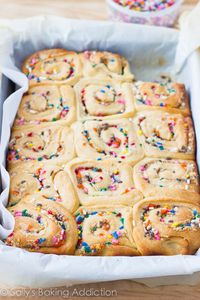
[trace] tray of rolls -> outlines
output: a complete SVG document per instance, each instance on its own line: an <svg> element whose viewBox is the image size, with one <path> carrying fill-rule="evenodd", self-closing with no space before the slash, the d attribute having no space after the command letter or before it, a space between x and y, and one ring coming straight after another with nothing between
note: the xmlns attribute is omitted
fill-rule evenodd
<svg viewBox="0 0 200 300"><path fill-rule="evenodd" d="M27 41L20 41L13 45L14 59L2 64L3 75L17 84L15 92L4 101L1 156L3 192L1 208L5 215L0 233L3 247L20 251L59 255L65 257L70 256L120 256L135 257L172 256L194 255L200 247L200 196L198 167L196 157L195 116L193 115L192 88L189 81L184 80L190 65L177 75L173 71L174 52L167 54L165 58L159 57L156 67L143 58L139 61L139 50L135 58L131 53L132 48L124 52L114 45L102 47L102 41L88 41L88 47L69 44L55 40L42 44L34 32L27 51L18 55ZM157 47L155 52L160 52L161 57L172 44L176 45L177 32L173 30L172 37L167 46L163 40L161 50ZM12 115L8 116L8 110L12 110ZM166 28L166 36L171 32ZM146 62L147 70L143 77ZM20 77L15 80L17 73ZM170 61L162 63L165 59Z"/></svg>

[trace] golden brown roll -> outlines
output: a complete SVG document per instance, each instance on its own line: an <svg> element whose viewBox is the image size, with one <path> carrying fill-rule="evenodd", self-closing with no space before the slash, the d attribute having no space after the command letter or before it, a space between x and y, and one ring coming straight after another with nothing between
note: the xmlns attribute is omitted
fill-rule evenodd
<svg viewBox="0 0 200 300"><path fill-rule="evenodd" d="M132 81L134 77L132 73L131 75L129 64L127 60L123 57L117 54L116 54L109 52L103 51L105 52L93 51L86 51L80 54L80 55L83 67L83 75L86 77L95 77L99 78L104 77L108 77L116 79L122 81Z"/></svg>
<svg viewBox="0 0 200 300"><path fill-rule="evenodd" d="M138 136L144 148L145 154L150 157L155 157L189 159L195 159L195 140L193 126L192 121L190 117L185 117L180 114L170 114L166 112L154 111L146 111L141 113L135 118L135 122Z"/></svg>
<svg viewBox="0 0 200 300"><path fill-rule="evenodd" d="M184 84L174 82L168 83L143 82L142 82L140 81L133 84L134 98L137 111L150 110L158 110L167 111L171 113L181 113L185 115L190 115L189 102L188 95L185 88Z"/></svg>
<svg viewBox="0 0 200 300"><path fill-rule="evenodd" d="M163 198L159 197L157 198L149 198L139 202L134 207L133 212L134 226L133 233L134 239L138 248L142 255L173 255L182 254L186 255L193 254L200 248L200 208L199 204L185 201L178 201L173 198Z"/></svg>
<svg viewBox="0 0 200 300"><path fill-rule="evenodd" d="M134 180L136 188L142 192L145 197L153 196L156 197L162 197L163 195L166 197L172 197L175 199L185 199L189 201L193 201L195 200L200 201L200 196L199 179L197 167L196 162L184 160L164 159L150 158L146 158L138 163L134 168Z"/></svg>
<svg viewBox="0 0 200 300"><path fill-rule="evenodd" d="M22 70L26 75L29 80L30 86L34 85L45 84L66 84L73 85L79 80L82 75L82 70L80 58L77 53L72 51L68 51L64 49L48 49L40 51L33 54L24 61L22 68Z"/></svg>
<svg viewBox="0 0 200 300"><path fill-rule="evenodd" d="M76 190L78 194L81 205L87 205L91 206L96 205L120 205L120 204L133 206L132 205L143 198L141 193L135 188L133 180L132 172L132 168L128 164L122 163L116 163L110 160L102 161L97 161L89 159L85 160L79 159L74 159L67 165L66 169L70 176Z"/></svg>
<svg viewBox="0 0 200 300"><path fill-rule="evenodd" d="M100 79L96 78L87 78L83 79L75 86L77 103L78 114L77 115L78 119L102 119L115 118L130 117L134 115L135 109L134 110L133 95L132 88L130 83L122 83L112 80L104 78Z"/></svg>
<svg viewBox="0 0 200 300"><path fill-rule="evenodd" d="M34 201L34 199L41 196L50 201L53 201L58 203L70 211L73 212L79 207L79 202L77 198L70 179L68 175L62 168L57 166L53 164L49 164L42 162L21 162L21 163L11 167L9 171L10 179L10 187L9 202L9 206L15 205L29 195L30 201Z"/></svg>
<svg viewBox="0 0 200 300"><path fill-rule="evenodd" d="M110 159L127 162L134 164L139 160L143 158L144 154L143 149L136 134L135 129L133 122L128 120L124 118L125 119L111 120L101 121L91 120L80 122L73 124L75 141L75 146L78 157L97 159L96 160L106 159Z"/></svg>
<svg viewBox="0 0 200 300"><path fill-rule="evenodd" d="M68 85L56 86L58 85L42 85L36 86L30 88L26 94L24 94L19 107L15 121L14 126L28 125L33 124L38 124L42 123L59 121L68 125L72 123L76 119L75 104L75 95L72 87Z"/></svg>
<svg viewBox="0 0 200 300"><path fill-rule="evenodd" d="M32 126L24 126L23 128L15 129L12 132L11 139L9 145L7 160L9 165L23 161L29 161L34 160L41 161L45 160L50 161L54 163L64 164L75 156L74 148L73 135L72 130L67 127L62 125L48 124L42 124L34 127Z"/></svg>
<svg viewBox="0 0 200 300"><path fill-rule="evenodd" d="M33 203L29 203L29 199L27 199L10 208L9 209L15 218L15 225L14 230L4 242L8 245L23 248L29 251L67 255L74 254L77 241L77 232L76 223L72 214L55 202L44 199L38 199Z"/></svg>
<svg viewBox="0 0 200 300"><path fill-rule="evenodd" d="M132 213L132 209L128 207L120 206L107 206L101 207L96 206L92 207L80 207L75 214L77 224L78 228L78 242L77 249L75 254L80 255L86 255L119 256L131 256L140 255L137 249L133 238Z"/></svg>

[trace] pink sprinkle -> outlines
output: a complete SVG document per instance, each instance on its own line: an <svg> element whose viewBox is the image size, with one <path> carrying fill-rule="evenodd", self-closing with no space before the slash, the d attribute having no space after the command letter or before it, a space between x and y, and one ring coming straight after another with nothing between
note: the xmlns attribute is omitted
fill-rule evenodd
<svg viewBox="0 0 200 300"><path fill-rule="evenodd" d="M16 120L17 125L24 125L25 122L23 118L19 119Z"/></svg>
<svg viewBox="0 0 200 300"><path fill-rule="evenodd" d="M20 211L16 211L14 215L16 217L22 216L22 212Z"/></svg>
<svg viewBox="0 0 200 300"><path fill-rule="evenodd" d="M120 243L119 242L117 239L112 239L111 243L112 241L112 244L116 245Z"/></svg>
<svg viewBox="0 0 200 300"><path fill-rule="evenodd" d="M61 232L61 236L60 240L64 240L66 237L66 233L64 229L63 228Z"/></svg>
<svg viewBox="0 0 200 300"><path fill-rule="evenodd" d="M56 200L56 202L62 202L62 199L59 197L57 197Z"/></svg>
<svg viewBox="0 0 200 300"><path fill-rule="evenodd" d="M30 62L31 65L33 65L38 61L33 57Z"/></svg>
<svg viewBox="0 0 200 300"><path fill-rule="evenodd" d="M159 233L154 235L155 240L160 240L161 239Z"/></svg>
<svg viewBox="0 0 200 300"><path fill-rule="evenodd" d="M151 106L152 104L151 100L146 100L146 105Z"/></svg>
<svg viewBox="0 0 200 300"><path fill-rule="evenodd" d="M85 187L83 188L84 192L88 194L88 189Z"/></svg>
<svg viewBox="0 0 200 300"><path fill-rule="evenodd" d="M126 103L125 99L120 99L116 101L118 102L116 103L121 104L125 104Z"/></svg>
<svg viewBox="0 0 200 300"><path fill-rule="evenodd" d="M53 240L53 244L55 244L55 246L58 242L58 239L55 235L52 240Z"/></svg>
<svg viewBox="0 0 200 300"><path fill-rule="evenodd" d="M139 167L139 169L141 172L145 171L145 166L143 165Z"/></svg>
<svg viewBox="0 0 200 300"><path fill-rule="evenodd" d="M109 189L112 191L118 190L117 189L116 185L112 185L108 187L110 188Z"/></svg>

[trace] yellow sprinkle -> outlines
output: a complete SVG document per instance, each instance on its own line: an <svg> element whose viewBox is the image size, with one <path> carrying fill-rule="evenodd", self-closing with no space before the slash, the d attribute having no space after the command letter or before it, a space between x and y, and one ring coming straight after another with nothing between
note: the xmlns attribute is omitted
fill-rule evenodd
<svg viewBox="0 0 200 300"><path fill-rule="evenodd" d="M41 206L37 206L36 209L39 213L41 210Z"/></svg>
<svg viewBox="0 0 200 300"><path fill-rule="evenodd" d="M178 223L174 223L173 222L172 227L176 227L180 224Z"/></svg>
<svg viewBox="0 0 200 300"><path fill-rule="evenodd" d="M144 134L143 133L142 130L139 130L138 133L140 135Z"/></svg>
<svg viewBox="0 0 200 300"><path fill-rule="evenodd" d="M116 169L116 171L115 169L113 173L115 174L118 174L119 171Z"/></svg>
<svg viewBox="0 0 200 300"><path fill-rule="evenodd" d="M112 238L113 236L110 234L107 235L108 238Z"/></svg>
<svg viewBox="0 0 200 300"><path fill-rule="evenodd" d="M122 151L121 154L121 155L129 153L128 152L128 150L126 149Z"/></svg>

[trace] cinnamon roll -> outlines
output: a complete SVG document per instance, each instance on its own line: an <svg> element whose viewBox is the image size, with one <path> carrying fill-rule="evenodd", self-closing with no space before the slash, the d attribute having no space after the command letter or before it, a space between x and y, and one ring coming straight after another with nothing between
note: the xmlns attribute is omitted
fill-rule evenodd
<svg viewBox="0 0 200 300"><path fill-rule="evenodd" d="M170 82L165 83L161 82L160 83L152 82L140 82L140 81L133 84L134 97L136 109L139 111L148 110L159 110L166 111L172 113L181 113L185 115L190 115L189 102L188 95L185 88L184 84L174 82Z"/></svg>
<svg viewBox="0 0 200 300"><path fill-rule="evenodd" d="M38 199L32 203L27 199L12 207L8 208L15 218L15 225L14 230L5 241L6 245L8 245L23 248L29 251L54 254L67 255L74 254L78 236L77 233L76 223L72 214L61 206L54 202L51 202L45 199Z"/></svg>
<svg viewBox="0 0 200 300"><path fill-rule="evenodd" d="M129 64L127 60L123 57L117 54L116 54L109 52L103 51L105 52L93 51L86 51L80 54L80 55L83 67L83 75L86 77L95 77L99 78L104 77L108 77L119 80L124 81L132 81L134 77L132 73L131 75Z"/></svg>
<svg viewBox="0 0 200 300"><path fill-rule="evenodd" d="M181 254L185 255L194 254L200 247L200 208L199 204L185 201L177 201L173 198L164 198L159 197L155 198L149 198L139 202L134 206L133 213L134 224L133 235L137 246L142 255L176 255Z"/></svg>
<svg viewBox="0 0 200 300"><path fill-rule="evenodd" d="M122 204L131 206L138 201L142 199L142 194L135 188L132 176L132 169L129 165L122 163L116 163L112 161L108 160L104 161L96 161L89 159L85 160L79 159L74 159L67 165L66 169L70 176L79 197L79 199L82 205L102 205L106 204L113 205L118 205Z"/></svg>
<svg viewBox="0 0 200 300"><path fill-rule="evenodd" d="M141 113L136 117L135 122L138 136L144 148L146 156L155 157L164 157L186 159L195 159L195 142L193 126L192 121L190 117L185 117L180 114L170 114L165 112L155 111L150 112L146 111Z"/></svg>
<svg viewBox="0 0 200 300"><path fill-rule="evenodd" d="M172 197L175 199L185 199L189 201L193 201L195 200L200 201L200 196L199 179L196 162L184 160L166 159L146 158L138 163L134 168L134 180L136 188L142 192L145 197L153 196L157 197L161 197L164 195L167 197Z"/></svg>
<svg viewBox="0 0 200 300"><path fill-rule="evenodd" d="M102 207L95 206L93 207L80 207L75 214L78 230L78 240L77 249L75 253L78 255L84 255L88 256L93 255L112 256L114 255L119 256L134 256L140 255L139 251L138 251L133 238L132 227L132 209L128 207L118 206L108 207L110 206Z"/></svg>
<svg viewBox="0 0 200 300"><path fill-rule="evenodd" d="M129 120L124 118L125 119L111 120L101 121L91 120L79 122L73 124L75 141L75 145L76 151L79 157L88 158L92 158L97 160L106 159L113 159L119 161L129 162L133 164L144 157L144 153L136 133L135 128L133 122Z"/></svg>
<svg viewBox="0 0 200 300"><path fill-rule="evenodd" d="M79 55L75 52L62 49L47 49L49 50L44 50L37 52L33 54L24 61L22 68L22 70L26 75L29 81L30 86L34 85L45 84L66 84L73 85L79 80L82 75L82 70L81 63Z"/></svg>
<svg viewBox="0 0 200 300"><path fill-rule="evenodd" d="M12 166L10 170L9 169L10 181L9 206L15 205L22 200L27 196L29 196L30 201L34 200L38 197L42 197L50 201L53 201L58 203L70 211L73 212L79 207L79 202L77 198L70 179L68 175L62 168L57 166L53 164L49 164L42 162L22 162L22 163Z"/></svg>
<svg viewBox="0 0 200 300"><path fill-rule="evenodd" d="M14 127L24 125L38 124L42 123L51 122L55 122L59 121L68 125L72 123L76 118L75 105L75 96L72 87L65 85L60 86L52 85L42 85L38 86L31 87L28 91L23 97L20 104L15 121Z"/></svg>
<svg viewBox="0 0 200 300"><path fill-rule="evenodd" d="M130 83L120 83L112 80L87 78L88 79L83 79L77 84L75 88L76 92L78 115L78 119L102 119L115 118L130 117L134 115L134 110L133 95Z"/></svg>
<svg viewBox="0 0 200 300"><path fill-rule="evenodd" d="M48 125L42 124L35 127L29 126L25 126L22 128L14 129L12 133L11 138L9 145L7 160L9 165L23 161L36 161L44 161L42 160L50 161L50 159L52 163L57 163L64 164L75 156L74 150L73 135L72 130L65 126L61 125L54 125L56 124Z"/></svg>

